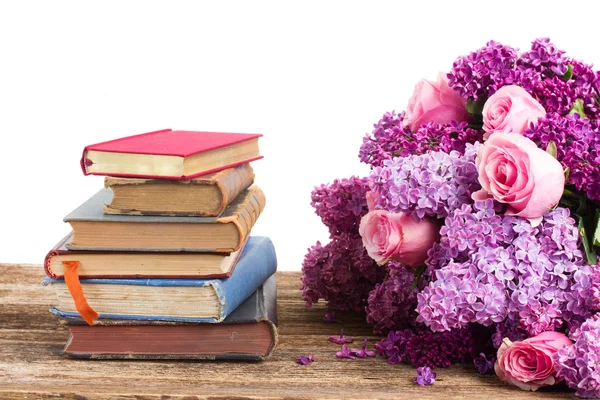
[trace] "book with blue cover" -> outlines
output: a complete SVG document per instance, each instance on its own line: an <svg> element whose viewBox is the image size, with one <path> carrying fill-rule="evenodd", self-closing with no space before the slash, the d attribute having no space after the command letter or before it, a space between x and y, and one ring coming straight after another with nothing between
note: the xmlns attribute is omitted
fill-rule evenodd
<svg viewBox="0 0 600 400"><path fill-rule="evenodd" d="M100 318L145 321L201 322L216 323L221 322L264 283L272 275L276 272L277 264L274 246L268 237L250 237L231 276L225 279L85 279L81 283L85 297L92 308L98 312ZM57 294L57 305L52 311L65 317L78 317L74 302L64 281L45 278L43 284L52 286Z"/></svg>
<svg viewBox="0 0 600 400"><path fill-rule="evenodd" d="M68 358L89 359L184 359L207 360L264 360L271 355L277 344L276 276L274 274L220 324L204 323L189 323L162 321L146 321L106 319L96 319L91 327L81 317L68 317L59 312L55 312L60 322L68 328L71 334L64 348L63 355Z"/></svg>

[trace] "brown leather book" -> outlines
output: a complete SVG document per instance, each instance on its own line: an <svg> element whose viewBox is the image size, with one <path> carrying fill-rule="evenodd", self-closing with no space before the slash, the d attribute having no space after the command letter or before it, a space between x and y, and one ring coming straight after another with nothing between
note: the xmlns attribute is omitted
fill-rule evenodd
<svg viewBox="0 0 600 400"><path fill-rule="evenodd" d="M51 249L44 259L44 268L47 276L53 279L64 279L64 268L63 261L79 261L78 274L81 279L106 278L192 278L196 279L215 278L225 278L231 276L243 248L230 254L220 253L186 252L128 252L84 251L70 250L66 247L71 243L73 236L72 231Z"/></svg>
<svg viewBox="0 0 600 400"><path fill-rule="evenodd" d="M68 328L71 334L63 351L64 356L70 358L97 359L150 359L263 360L269 357L275 349L278 339L276 309L276 279L273 275L221 323L217 324L205 323L189 323L158 321L146 321L99 319L95 321L93 326L88 326L79 318L67 318L59 315L60 322Z"/></svg>
<svg viewBox="0 0 600 400"><path fill-rule="evenodd" d="M244 190L251 186L254 180L254 172L248 163L237 167L187 180L172 180L105 177L105 187L112 189L114 195L111 203L104 206L105 214L138 215L191 216L218 216Z"/></svg>
<svg viewBox="0 0 600 400"><path fill-rule="evenodd" d="M230 253L238 250L244 243L265 205L265 197L261 189L254 185L241 193L218 217L119 215L104 214L103 209L104 205L111 202L113 194L110 189L103 189L67 216L64 221L70 223L74 234L72 241L66 247L70 250L115 251L188 251Z"/></svg>

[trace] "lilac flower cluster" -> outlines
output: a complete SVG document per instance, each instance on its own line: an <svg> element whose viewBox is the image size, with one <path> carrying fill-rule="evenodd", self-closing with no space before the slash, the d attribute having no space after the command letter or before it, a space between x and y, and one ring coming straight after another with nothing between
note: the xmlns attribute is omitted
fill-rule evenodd
<svg viewBox="0 0 600 400"><path fill-rule="evenodd" d="M368 255L363 245L360 236L346 233L342 233L332 238L331 242L324 246L319 242L310 249L303 262L302 269L302 284L303 298L309 307L321 298L327 301L329 309L344 310L352 310L358 312L363 312L369 294L376 284L382 281L385 273L384 269L379 267Z"/></svg>
<svg viewBox="0 0 600 400"><path fill-rule="evenodd" d="M544 78L551 78L555 76L561 77L566 73L568 68L566 60L564 56L565 52L559 49L551 42L549 38L538 38L532 42L531 50L523 53L517 61L517 65L531 70Z"/></svg>
<svg viewBox="0 0 600 400"><path fill-rule="evenodd" d="M600 80L598 72L593 71L592 66L565 56L565 52L559 49L546 37L534 40L530 50L519 55L517 49L492 41L482 48L466 56L460 57L454 62L452 70L448 75L450 86L462 97L475 100L484 99L492 95L502 86L515 84L523 88L539 101L547 112L555 112L565 116L571 111L578 100L582 101L585 115L594 120L599 117L600 111L597 102L600 91Z"/></svg>
<svg viewBox="0 0 600 400"><path fill-rule="evenodd" d="M369 189L368 178L359 178L354 176L348 179L336 179L332 184L323 184L315 188L311 194L311 204L314 208L316 213L328 228L331 236L343 233L358 234L358 229L360 222L362 216L368 212L367 208L366 193Z"/></svg>
<svg viewBox="0 0 600 400"><path fill-rule="evenodd" d="M374 330L381 333L411 327L416 317L415 309L416 305L416 295L418 292L418 288L411 288L415 278L401 263L393 261L387 264L387 268L388 274L382 283L376 285L375 289L369 294L366 310L367 316L367 322L373 324Z"/></svg>
<svg viewBox="0 0 600 400"><path fill-rule="evenodd" d="M581 325L570 337L574 341L573 345L562 348L554 355L555 367L557 371L557 376L564 379L568 386L577 390L576 395L581 397L596 398L600 398L600 314L596 314Z"/></svg>
<svg viewBox="0 0 600 400"><path fill-rule="evenodd" d="M551 141L557 146L557 158L565 168L569 168L569 176L568 183L574 185L577 190L584 191L591 200L600 200L600 152L600 131L587 119L583 118L578 114L563 116L556 113L549 113L544 117L540 118L537 122L532 124L523 134L537 144L541 149L546 149Z"/></svg>
<svg viewBox="0 0 600 400"><path fill-rule="evenodd" d="M577 99L583 101L584 111L587 116L596 119L599 111L596 101L599 93L598 86L600 84L596 72L594 72L591 66L570 58L565 58L564 62L572 67L572 78L567 80L560 76L544 79L538 79L533 88L530 92L544 107L547 112L556 112L562 115L569 113L573 107Z"/></svg>
<svg viewBox="0 0 600 400"><path fill-rule="evenodd" d="M487 98L497 91L502 86L514 84L519 81L520 77L519 71L515 68L518 57L518 53L516 49L506 46L494 41L490 41L482 48L466 56L460 57L454 62L451 72L448 74L449 84L459 95L467 99L471 99Z"/></svg>
<svg viewBox="0 0 600 400"><path fill-rule="evenodd" d="M375 345L375 349L382 355L387 358L390 364L409 362L416 366L427 366L431 368L440 367L449 367L452 363L463 362L470 358L472 347L472 335L468 329L462 329L439 333L435 333L427 329L418 329L414 331L409 329L389 332L387 337Z"/></svg>
<svg viewBox="0 0 600 400"><path fill-rule="evenodd" d="M471 193L480 188L475 163L475 159L479 146L467 144L463 155L456 151L448 153L441 151L432 151L426 154L395 158L384 162L382 167L373 168L370 175L371 189L378 193L377 204L379 208L393 212L404 212L412 215L415 219L419 220L426 216L443 218L464 204L472 203Z"/></svg>
<svg viewBox="0 0 600 400"><path fill-rule="evenodd" d="M372 134L364 137L359 153L359 160L374 167L379 167L383 165L384 161L393 159L395 157L403 157L411 155L420 155L432 151L440 151L449 152L454 150L464 154L466 143L472 144L478 141L482 141L483 131L470 128L466 122L459 123L454 121L448 124L437 124L433 122L421 126L415 133L407 126L403 126L404 113L397 114L393 111L384 114L381 120L375 125Z"/></svg>
<svg viewBox="0 0 600 400"><path fill-rule="evenodd" d="M438 332L461 328L473 323L489 326L510 321L531 336L560 327L566 322L588 317L591 299L585 297L591 288L591 268L585 264L583 254L579 247L579 234L568 209L559 207L545 214L542 224L534 228L528 221L515 217L495 215L493 202L488 200L470 205L466 204L449 215L440 232L442 237L439 246L431 250L427 262L435 279L417 295L418 322L423 322L433 330Z"/></svg>

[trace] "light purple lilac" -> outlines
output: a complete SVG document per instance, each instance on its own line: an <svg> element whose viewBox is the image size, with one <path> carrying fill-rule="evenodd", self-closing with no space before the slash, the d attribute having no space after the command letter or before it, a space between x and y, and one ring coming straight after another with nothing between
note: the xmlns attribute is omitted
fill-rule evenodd
<svg viewBox="0 0 600 400"><path fill-rule="evenodd" d="M489 200L471 205L463 205L447 218L441 230L440 244L430 251L428 262L433 281L417 295L418 322L424 323L434 331L439 332L465 327L471 323L491 326L509 320L531 336L561 327L570 320L589 316L590 300L586 297L591 287L590 267L585 265L584 256L579 247L579 234L568 209L560 208L545 214L542 224L534 229L528 221L514 217L495 215L493 202Z"/></svg>
<svg viewBox="0 0 600 400"><path fill-rule="evenodd" d="M443 218L464 204L472 203L471 193L479 189L478 176L475 164L475 159L479 146L478 142L475 146L467 143L464 155L456 151L448 153L441 151L433 151L426 154L395 158L383 162L383 166L373 168L370 175L371 189L378 193L377 206L382 209L393 212L402 212L410 214L418 221L426 216L438 218Z"/></svg>
<svg viewBox="0 0 600 400"><path fill-rule="evenodd" d="M592 398L600 398L600 314L596 314L583 323L580 328L574 331L570 336L575 344L560 349L554 356L555 366L558 378L563 378L568 386L573 389L577 390L576 395L581 397Z"/></svg>

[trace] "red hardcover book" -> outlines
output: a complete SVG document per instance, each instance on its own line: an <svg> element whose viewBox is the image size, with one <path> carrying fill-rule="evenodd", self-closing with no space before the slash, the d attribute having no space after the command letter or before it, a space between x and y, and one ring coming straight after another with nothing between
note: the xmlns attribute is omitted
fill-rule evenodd
<svg viewBox="0 0 600 400"><path fill-rule="evenodd" d="M190 131L167 129L131 136L86 146L81 159L81 166L84 174L145 178L170 179L188 179L229 168L262 158L258 146L258 139L262 134L248 134Z"/></svg>

